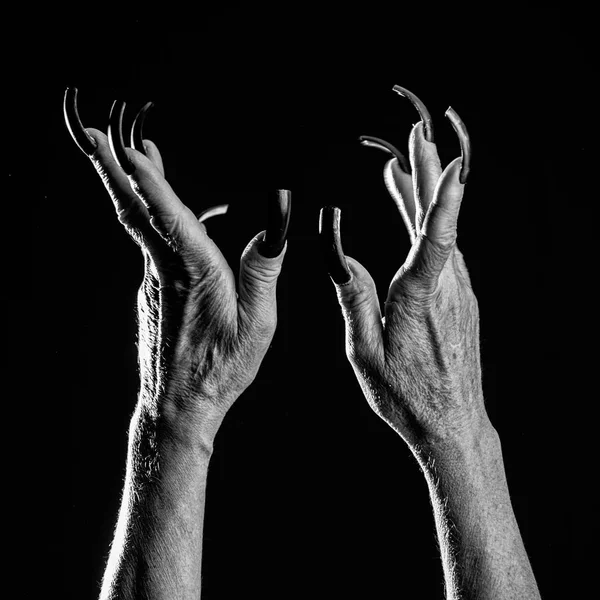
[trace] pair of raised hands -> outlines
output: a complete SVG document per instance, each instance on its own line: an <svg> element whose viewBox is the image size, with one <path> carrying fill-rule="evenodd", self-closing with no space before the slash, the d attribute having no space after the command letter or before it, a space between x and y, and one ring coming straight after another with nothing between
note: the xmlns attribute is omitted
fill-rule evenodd
<svg viewBox="0 0 600 600"><path fill-rule="evenodd" d="M114 202L118 218L143 251L146 272L138 294L139 350L143 400L155 408L184 440L195 443L200 431L208 437L216 431L229 407L254 378L274 334L277 322L276 285L284 258L291 203L291 192L281 189L271 201L267 231L254 236L242 254L238 280L206 230L204 220L226 211L227 206L217 206L197 216L178 198L165 178L162 157L153 142L143 139L142 126L149 104L138 113L132 129L131 148L125 148L122 131L123 101L113 103L107 135L96 129L85 129L78 117L76 88L66 90L64 108L67 125L77 145L90 158ZM320 233L325 259L336 288L346 323L346 352L366 397L374 411L396 430L413 449L421 444L457 437L487 420L481 387L477 304L462 256L456 245L457 220L469 169L470 145L463 123L451 108L446 113L459 137L462 155L442 169L434 141L431 117L422 103L410 92L396 85L395 90L412 102L422 116L410 135L408 160L394 147L378 138L363 137L363 144L379 147L391 154L384 171L386 185L404 220L413 247L391 282L382 314L373 280L364 267L343 253L340 241L339 208L327 207L321 210Z"/></svg>

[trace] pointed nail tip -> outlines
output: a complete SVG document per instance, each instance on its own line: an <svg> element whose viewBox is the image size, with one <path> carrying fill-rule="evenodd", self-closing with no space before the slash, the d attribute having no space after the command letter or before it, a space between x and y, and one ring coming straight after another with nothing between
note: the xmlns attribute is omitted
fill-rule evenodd
<svg viewBox="0 0 600 600"><path fill-rule="evenodd" d="M143 142L143 130L145 121L147 114L154 105L154 101L149 101L140 109L134 119L130 136L130 143L131 147L146 155L147 155L145 146Z"/></svg>
<svg viewBox="0 0 600 600"><path fill-rule="evenodd" d="M464 185L466 183L468 175L470 171L471 153L471 145L470 138L464 123L456 111L450 107L449 107L445 115L449 120L457 136L458 136L461 149L462 163L459 178L459 182Z"/></svg>
<svg viewBox="0 0 600 600"><path fill-rule="evenodd" d="M93 155L97 148L97 142L86 130L82 123L78 113L77 100L77 88L67 88L64 95L63 106L64 119L68 130L73 140L82 152L88 156Z"/></svg>
<svg viewBox="0 0 600 600"><path fill-rule="evenodd" d="M145 116L147 112L148 112L154 107L154 103L152 102L147 102L147 103L143 105L141 109L139 111L137 116L136 114L136 119L142 116Z"/></svg>
<svg viewBox="0 0 600 600"><path fill-rule="evenodd" d="M122 121L125 108L126 102L122 100L115 100L111 108L109 115L109 121L107 129L107 135L110 149L116 162L127 175L132 175L135 171L135 167L126 153L122 133Z"/></svg>
<svg viewBox="0 0 600 600"><path fill-rule="evenodd" d="M455 121L456 122L460 120L457 113L456 112L452 107L448 107L448 108L444 114L445 117L447 118L451 121Z"/></svg>
<svg viewBox="0 0 600 600"><path fill-rule="evenodd" d="M423 123L425 140L434 143L434 138L432 120L429 111L425 105L415 94L400 86L394 86L394 90L402 96L407 98L414 106L419 114Z"/></svg>

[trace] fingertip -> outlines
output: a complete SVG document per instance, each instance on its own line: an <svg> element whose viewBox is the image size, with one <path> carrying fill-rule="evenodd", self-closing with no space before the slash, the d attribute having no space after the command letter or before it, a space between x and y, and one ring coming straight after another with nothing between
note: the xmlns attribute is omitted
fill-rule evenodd
<svg viewBox="0 0 600 600"><path fill-rule="evenodd" d="M286 239L280 252L274 256L266 256L260 253L260 248L264 241L266 233L265 229L254 236L249 242L243 251L241 257L242 261L255 261L269 265L274 265L281 264L287 251L287 241Z"/></svg>
<svg viewBox="0 0 600 600"><path fill-rule="evenodd" d="M428 171L428 180L432 177L438 178L441 171L441 166L435 142L427 141L422 121L414 125L409 138L409 154L412 171L417 177L424 169Z"/></svg>
<svg viewBox="0 0 600 600"><path fill-rule="evenodd" d="M462 163L462 157L457 157L450 162L447 166L445 171L448 177L452 177L459 183L462 185L465 185L460 182L460 174Z"/></svg>
<svg viewBox="0 0 600 600"><path fill-rule="evenodd" d="M418 121L413 127L409 136L409 145L417 142L422 143L431 143L433 142L428 142L425 138L423 121Z"/></svg>
<svg viewBox="0 0 600 600"><path fill-rule="evenodd" d="M135 169L127 175L132 179L137 180L144 177L160 175L161 180L162 178L162 173L151 157L140 152L132 148L125 148L125 153Z"/></svg>
<svg viewBox="0 0 600 600"><path fill-rule="evenodd" d="M401 167L397 159L392 157L386 164L384 168L384 179L387 184L390 181L394 183L399 193L403 194L407 190L412 190L412 174L405 172Z"/></svg>
<svg viewBox="0 0 600 600"><path fill-rule="evenodd" d="M437 158L437 146L435 142L427 140L426 134L423 121L420 121L414 125L409 136L409 153L411 157L411 166L414 173L415 167L413 160L415 155L425 155L425 156L434 154Z"/></svg>
<svg viewBox="0 0 600 600"><path fill-rule="evenodd" d="M87 128L86 131L95 141L97 145L95 152L89 156L97 170L101 172L107 171L116 176L117 172L121 171L113 156L110 146L108 136L103 132L94 128Z"/></svg>
<svg viewBox="0 0 600 600"><path fill-rule="evenodd" d="M350 256L346 255L345 256L347 263L352 275L356 277L360 277L366 273L368 273L365 267L357 260Z"/></svg>
<svg viewBox="0 0 600 600"><path fill-rule="evenodd" d="M160 153L157 146L156 145L152 140L144 138L142 143L143 143L144 151L148 157L149 153L153 155L160 156Z"/></svg>
<svg viewBox="0 0 600 600"><path fill-rule="evenodd" d="M164 164L160 152L158 148L154 142L148 139L143 139L143 144L144 150L146 155L150 160L157 168L161 173L164 177Z"/></svg>
<svg viewBox="0 0 600 600"><path fill-rule="evenodd" d="M374 287L374 283L370 274L364 266L357 260L349 256L345 255L346 264L348 268L349 280L344 283L337 283L334 281L338 293L341 297L345 297L349 295L354 295L358 292L366 290L368 288Z"/></svg>
<svg viewBox="0 0 600 600"><path fill-rule="evenodd" d="M454 192L462 195L464 188L464 183L461 182L461 175L462 161L461 157L457 157L448 164L442 173L438 181L436 192L434 197Z"/></svg>
<svg viewBox="0 0 600 600"><path fill-rule="evenodd" d="M85 128L86 133L98 144L108 145L108 139L105 133L97 129L93 128Z"/></svg>

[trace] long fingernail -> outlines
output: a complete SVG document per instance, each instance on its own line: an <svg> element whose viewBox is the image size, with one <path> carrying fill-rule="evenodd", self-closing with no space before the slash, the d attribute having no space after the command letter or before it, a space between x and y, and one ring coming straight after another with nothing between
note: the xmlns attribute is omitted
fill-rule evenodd
<svg viewBox="0 0 600 600"><path fill-rule="evenodd" d="M469 136L464 123L454 109L450 107L446 111L445 115L450 121L458 136L461 149L462 160L459 180L461 184L465 184L470 171L471 153L471 145Z"/></svg>
<svg viewBox="0 0 600 600"><path fill-rule="evenodd" d="M398 161L400 167L406 174L411 175L411 170L410 165L405 157L395 146L384 140L371 136L360 136L359 139L364 146L377 148L393 155Z"/></svg>
<svg viewBox="0 0 600 600"><path fill-rule="evenodd" d="M197 220L201 223L212 217L226 214L229 208L229 204L222 204L210 207L206 209L197 215Z"/></svg>
<svg viewBox="0 0 600 600"><path fill-rule="evenodd" d="M291 191L281 189L274 193L269 194L268 204L267 227L264 239L260 244L258 248L260 254L265 257L272 258L278 256L281 252L285 244L291 211Z"/></svg>
<svg viewBox="0 0 600 600"><path fill-rule="evenodd" d="M424 104L417 96L405 88L398 85L395 85L392 89L402 96L408 98L418 111L422 121L423 121L424 137L429 142L434 142L434 137L433 126L431 116Z"/></svg>
<svg viewBox="0 0 600 600"><path fill-rule="evenodd" d="M147 113L155 104L152 102L148 102L140 109L135 118L132 127L130 138L131 147L140 152L146 154L143 142L143 127Z"/></svg>
<svg viewBox="0 0 600 600"><path fill-rule="evenodd" d="M123 115L126 103L120 100L115 100L110 112L108 130L107 129L109 145L114 158L119 165L128 176L136 170L133 164L130 160L125 150L122 131L122 125Z"/></svg>
<svg viewBox="0 0 600 600"><path fill-rule="evenodd" d="M352 276L342 249L340 234L340 223L341 211L338 207L330 206L321 208L319 222L319 235L321 250L329 275L336 284L341 285L348 283Z"/></svg>
<svg viewBox="0 0 600 600"><path fill-rule="evenodd" d="M97 147L97 143L87 132L83 126L78 113L77 98L78 90L74 87L72 88L66 88L63 103L63 108L66 125L73 139L82 152L89 156L93 154Z"/></svg>

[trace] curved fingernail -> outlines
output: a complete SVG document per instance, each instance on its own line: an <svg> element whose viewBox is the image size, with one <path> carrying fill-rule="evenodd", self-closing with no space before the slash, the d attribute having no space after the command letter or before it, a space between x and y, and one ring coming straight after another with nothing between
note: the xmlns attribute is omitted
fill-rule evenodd
<svg viewBox="0 0 600 600"><path fill-rule="evenodd" d="M371 136L360 136L359 139L364 146L377 148L393 155L397 159L401 169L407 174L411 174L410 164L403 154L394 146L385 140Z"/></svg>
<svg viewBox="0 0 600 600"><path fill-rule="evenodd" d="M122 125L123 115L126 103L120 100L115 100L113 104L110 112L108 130L107 130L109 145L114 158L119 165L128 176L135 171L135 167L127 155L124 144L122 130Z"/></svg>
<svg viewBox="0 0 600 600"><path fill-rule="evenodd" d="M212 217L226 214L229 208L229 204L220 204L208 208L203 211L197 215L197 220L201 223L207 220Z"/></svg>
<svg viewBox="0 0 600 600"><path fill-rule="evenodd" d="M140 109L135 118L132 127L130 138L131 147L140 152L146 154L143 142L143 127L147 113L155 104L152 102L148 102Z"/></svg>
<svg viewBox="0 0 600 600"><path fill-rule="evenodd" d="M341 211L338 207L332 206L325 206L320 210L319 225L319 237L322 255L327 267L328 272L335 284L342 285L348 283L352 276L342 249L340 234L340 225Z"/></svg>
<svg viewBox="0 0 600 600"><path fill-rule="evenodd" d="M462 160L459 180L461 184L465 184L470 171L471 153L471 145L469 136L464 123L454 109L450 107L446 111L445 115L450 121L458 136L461 149Z"/></svg>
<svg viewBox="0 0 600 600"><path fill-rule="evenodd" d="M258 247L259 252L263 257L272 258L278 256L281 252L285 244L291 211L291 191L282 189L269 195L268 202L267 229L263 240Z"/></svg>
<svg viewBox="0 0 600 600"><path fill-rule="evenodd" d="M424 104L417 96L405 88L398 85L394 85L393 90L402 96L407 97L417 110L423 122L424 136L428 142L434 142L434 137L433 126L431 116Z"/></svg>
<svg viewBox="0 0 600 600"><path fill-rule="evenodd" d="M66 88L63 103L63 108L66 125L73 139L82 152L89 156L93 154L97 147L97 143L86 131L79 117L77 102L78 89L74 87L70 88Z"/></svg>

